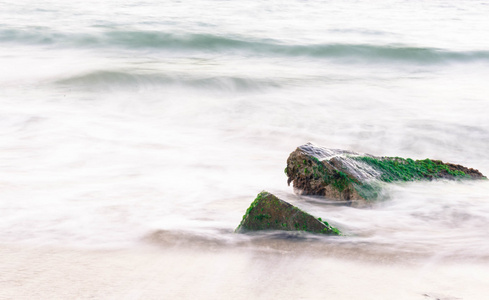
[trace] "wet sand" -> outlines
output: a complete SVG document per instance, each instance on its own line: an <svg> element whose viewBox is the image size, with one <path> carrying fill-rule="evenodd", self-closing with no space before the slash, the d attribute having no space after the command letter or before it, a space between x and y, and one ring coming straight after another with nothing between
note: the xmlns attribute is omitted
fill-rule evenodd
<svg viewBox="0 0 489 300"><path fill-rule="evenodd" d="M146 247L121 250L102 250L55 248L47 246L35 246L2 245L0 249L0 299L271 299L449 299L486 299L489 283L489 267L487 263L451 262L431 260L403 263L398 262L386 263L365 262L304 252L296 253L292 252L280 253L237 248L224 248L209 250L176 248Z"/></svg>

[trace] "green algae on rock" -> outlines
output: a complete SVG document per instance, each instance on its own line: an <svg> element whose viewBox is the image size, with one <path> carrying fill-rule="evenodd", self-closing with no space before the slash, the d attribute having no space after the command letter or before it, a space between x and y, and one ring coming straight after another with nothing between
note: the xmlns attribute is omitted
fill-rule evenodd
<svg viewBox="0 0 489 300"><path fill-rule="evenodd" d="M240 232L264 230L304 231L315 233L333 235L341 235L340 231L336 228L331 226L320 218L318 219L311 215L265 191L260 193L247 210L239 226L237 227L236 232Z"/></svg>
<svg viewBox="0 0 489 300"><path fill-rule="evenodd" d="M299 147L289 155L285 172L288 177L288 185L292 182L294 187L304 194L311 195L318 195L337 200L373 200L378 197L381 182L408 181L442 179L456 180L461 179L481 179L486 178L477 170L458 165L443 162L439 160L415 160L396 157L379 157L342 150L322 148L309 143Z"/></svg>

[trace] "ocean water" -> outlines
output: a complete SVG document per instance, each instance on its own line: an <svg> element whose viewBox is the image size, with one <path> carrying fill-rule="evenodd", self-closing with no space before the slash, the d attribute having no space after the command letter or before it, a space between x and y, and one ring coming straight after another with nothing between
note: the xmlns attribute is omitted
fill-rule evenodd
<svg viewBox="0 0 489 300"><path fill-rule="evenodd" d="M149 245L163 252L182 248L204 261L214 258L231 285L242 281L248 269L225 269L223 265L256 261L247 255L265 251L267 256L257 259L263 266L252 269L255 278L265 278L270 264L279 265L281 273L298 272L302 263L317 277L328 265L367 273L386 261L395 266L414 259L416 267L406 274L400 268L389 269L392 278L407 278L435 270L451 289L426 281L421 289L406 289L406 299L483 299L489 292L489 181L393 184L386 187L384 199L366 209L342 206L323 199L298 195L288 186L284 170L289 153L306 143L385 156L438 159L479 169L484 175L489 175L489 21L488 1L298 1L236 1L214 0L190 1L60 1L0 0L0 245L81 249L138 249ZM339 238L269 233L247 236L233 233L253 198L265 189L342 229L348 236ZM311 289L303 288L304 294L293 294L295 298L318 299ZM392 299L393 290L385 290L374 299ZM337 294L334 299L358 299L358 294ZM289 277L277 276L277 281L268 282L276 289ZM358 284L358 292L372 292L372 286ZM236 291L230 288L224 290L224 298L231 297ZM207 283L216 285L223 278L217 275ZM207 288L200 286L195 288L201 297ZM215 266L201 263L203 269L215 270ZM186 290L185 298L199 298ZM240 250L238 259L228 252ZM467 282L480 283L468 289Z"/></svg>

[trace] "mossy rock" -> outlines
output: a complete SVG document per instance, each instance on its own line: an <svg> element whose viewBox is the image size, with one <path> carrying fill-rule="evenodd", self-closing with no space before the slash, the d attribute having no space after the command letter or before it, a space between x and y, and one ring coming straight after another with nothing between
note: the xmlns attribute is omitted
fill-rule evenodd
<svg viewBox="0 0 489 300"><path fill-rule="evenodd" d="M289 155L285 172L288 177L288 184L293 183L294 188L307 195L318 195L337 200L372 200L377 198L380 192L381 182L411 181L441 179L455 180L476 179L487 179L478 170L436 160L427 159L421 160L406 159L398 157L378 157L366 154L361 154L349 151L319 147L309 143L299 147Z"/></svg>
<svg viewBox="0 0 489 300"><path fill-rule="evenodd" d="M267 230L303 231L315 233L333 235L342 235L338 229L331 226L326 222L311 215L265 191L260 193L247 210L239 226L237 227L236 232Z"/></svg>

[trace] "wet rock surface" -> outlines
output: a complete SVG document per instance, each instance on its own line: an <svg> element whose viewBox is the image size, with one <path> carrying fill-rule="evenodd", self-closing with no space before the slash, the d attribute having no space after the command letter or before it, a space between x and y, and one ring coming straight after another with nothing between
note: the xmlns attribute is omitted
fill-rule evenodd
<svg viewBox="0 0 489 300"><path fill-rule="evenodd" d="M243 217L242 221L235 232L240 232L264 230L304 231L315 233L333 235L341 235L340 231L336 228L330 226L327 222L313 216L263 190L257 197L250 206Z"/></svg>
<svg viewBox="0 0 489 300"><path fill-rule="evenodd" d="M344 150L323 148L309 143L299 147L289 155L285 172L288 177L288 185L292 182L294 187L302 194L324 196L331 199L340 200L373 200L378 197L381 182L409 181L441 179L455 180L470 179L487 179L477 170L450 163L445 163L439 160L415 160L396 157L378 157L367 154L362 154Z"/></svg>

